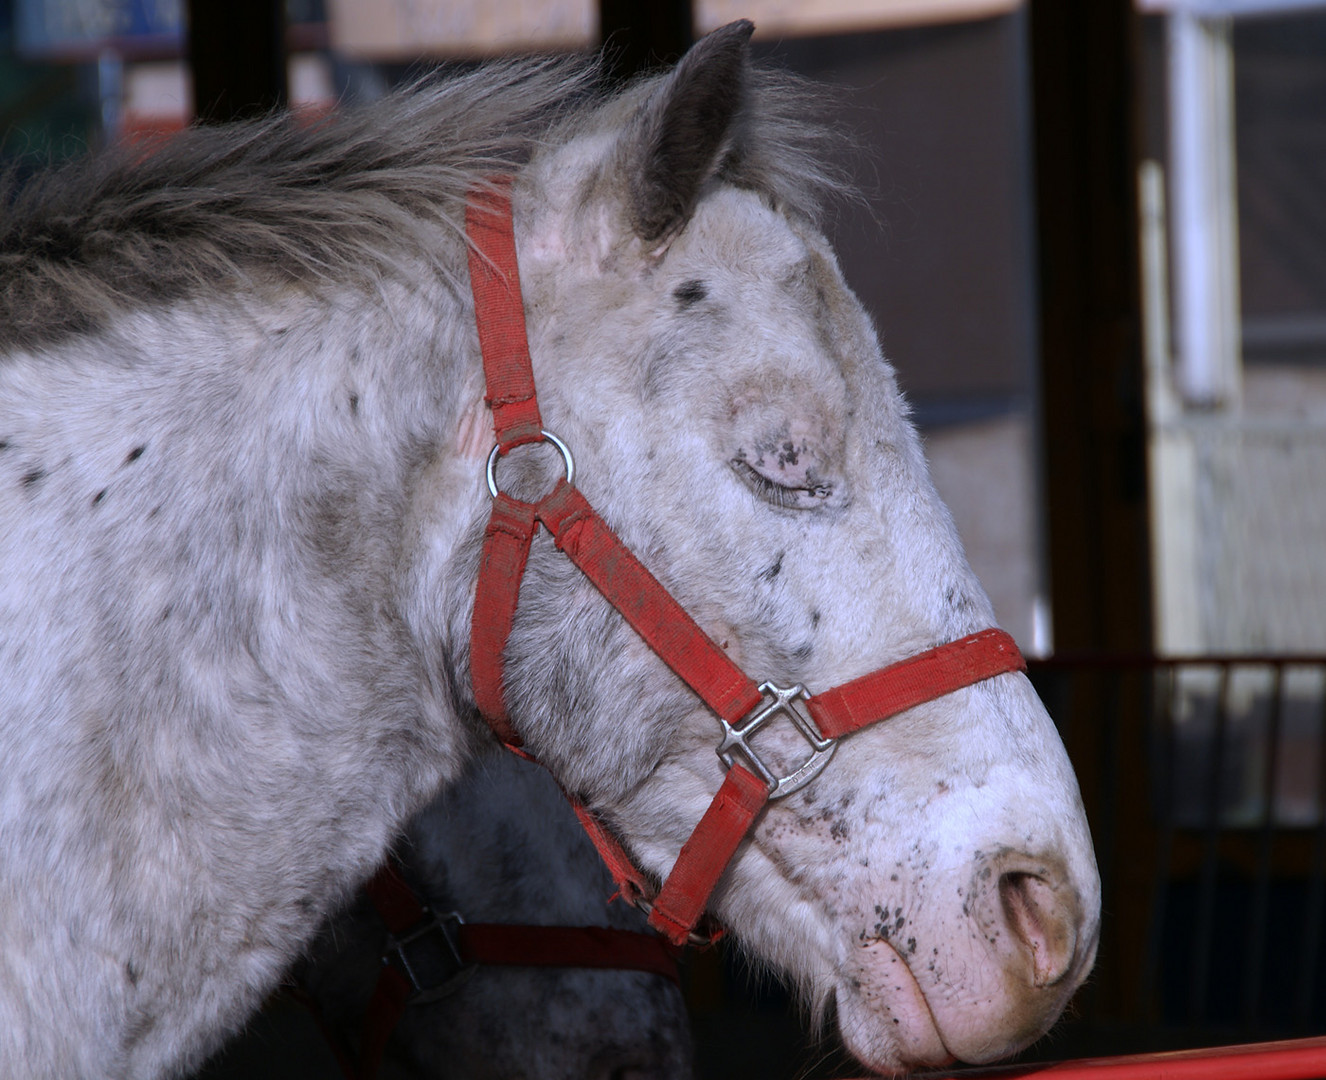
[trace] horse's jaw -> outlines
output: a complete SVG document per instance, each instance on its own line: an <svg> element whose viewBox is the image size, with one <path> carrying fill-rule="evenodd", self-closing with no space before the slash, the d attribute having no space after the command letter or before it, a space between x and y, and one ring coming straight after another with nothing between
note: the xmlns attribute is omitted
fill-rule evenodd
<svg viewBox="0 0 1326 1080"><path fill-rule="evenodd" d="M870 955L862 963L862 977L839 987L835 994L840 1034L849 1053L881 1072L903 1072L916 1068L945 1066L956 1060L945 1045L925 996L907 964L896 950L885 941L873 941L862 950Z"/></svg>
<svg viewBox="0 0 1326 1080"><path fill-rule="evenodd" d="M873 1069L888 1074L949 1065L957 1061L975 1065L1002 1060L1031 1044L1053 1025L1094 960L1094 941L1073 958L1068 972L1045 987L1009 968L997 969L979 943L971 943L962 977L987 990L977 995L941 974L934 949L913 950L875 939L856 948L850 975L838 982L835 996L840 1034L848 1051ZM955 962L951 951L946 964Z"/></svg>

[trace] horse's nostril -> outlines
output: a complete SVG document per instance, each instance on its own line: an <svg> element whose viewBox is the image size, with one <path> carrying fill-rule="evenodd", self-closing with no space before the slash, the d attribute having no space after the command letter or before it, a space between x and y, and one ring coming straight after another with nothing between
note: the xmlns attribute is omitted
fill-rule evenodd
<svg viewBox="0 0 1326 1080"><path fill-rule="evenodd" d="M1075 956L1080 913L1076 895L1069 889L1057 889L1045 879L1031 873L1012 871L1001 874L999 884L1000 899L1007 924L1029 949L1032 960L1033 983L1038 987L1048 987L1063 979L1072 969Z"/></svg>

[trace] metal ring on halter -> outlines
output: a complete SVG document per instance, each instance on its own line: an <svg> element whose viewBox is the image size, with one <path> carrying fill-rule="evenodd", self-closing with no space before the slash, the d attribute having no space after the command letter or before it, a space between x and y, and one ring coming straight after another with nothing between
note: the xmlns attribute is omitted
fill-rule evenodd
<svg viewBox="0 0 1326 1080"><path fill-rule="evenodd" d="M555 435L547 430L541 430L541 434L545 440L552 443L558 450L563 458L566 474L565 480L568 485L574 485L575 466L573 457L567 445ZM487 484L491 494L495 498L500 494L496 481L496 468L497 462L502 455L500 445L495 445L488 456L486 470Z"/></svg>
<svg viewBox="0 0 1326 1080"><path fill-rule="evenodd" d="M706 947L714 944L717 939L716 935L706 934L692 929L687 932L687 944L697 947ZM634 906L648 917L654 910L653 904L642 896L637 896L632 902Z"/></svg>

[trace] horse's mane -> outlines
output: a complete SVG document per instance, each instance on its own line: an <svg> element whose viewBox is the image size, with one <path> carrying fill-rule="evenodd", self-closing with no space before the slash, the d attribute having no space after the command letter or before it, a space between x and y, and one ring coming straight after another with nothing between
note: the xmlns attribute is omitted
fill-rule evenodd
<svg viewBox="0 0 1326 1080"><path fill-rule="evenodd" d="M403 261L422 258L446 274L458 248L437 250L448 235L463 243L462 199L477 177L520 164L541 142L558 142L596 124L620 123L621 109L600 109L599 66L587 60L565 59L500 61L461 75L425 78L379 102L337 110L312 122L288 113L220 127L194 127L152 148L117 147L38 174L19 184L14 170L0 180L0 351L27 348L98 329L116 312L175 301L239 283L313 284L378 278ZM790 75L753 71L741 135L724 169L731 179L812 216L826 187L839 187L820 149L826 130L809 119L806 87ZM623 92L631 96L648 94L654 80L646 79Z"/></svg>

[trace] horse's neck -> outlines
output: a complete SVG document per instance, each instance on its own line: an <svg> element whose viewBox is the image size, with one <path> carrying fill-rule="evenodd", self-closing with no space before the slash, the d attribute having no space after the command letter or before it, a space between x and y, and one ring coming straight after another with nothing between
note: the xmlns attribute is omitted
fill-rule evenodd
<svg viewBox="0 0 1326 1080"><path fill-rule="evenodd" d="M463 463L454 448L459 418L474 395L473 327L461 301L446 286L425 282L321 295L288 288L283 294L196 301L120 316L105 333L52 343L42 355L14 355L0 363L0 434L9 446L0 459L0 520L26 521L30 530L60 528L59 546L0 536L0 579L47 581L51 607L71 623L95 627L96 655L83 660L128 673L115 688L129 711L145 700L187 701L200 715L182 730L266 730L253 714L316 719L324 734L295 755L318 754L369 772L388 767L371 728L388 714L428 724L433 742L455 742L458 757L440 765L445 776L461 764L452 693L433 673L438 649L454 647L440 631L416 649L400 612L420 550L442 567L480 509L482 463ZM412 767L408 778L369 775L404 795L392 807L396 814L413 811L439 781L438 760ZM68 680L55 649L32 670L28 688L35 703ZM160 669L170 686L130 683L127 676ZM428 603L456 584L440 573ZM134 642L135 656L116 653L122 642ZM110 717L122 706L108 699L101 710Z"/></svg>
<svg viewBox="0 0 1326 1080"><path fill-rule="evenodd" d="M251 439L263 439L262 449L283 456L272 482L297 481L309 474L298 467L321 457L357 470L392 455L418 457L422 443L448 448L480 377L471 319L463 302L446 283L431 281L323 288L315 294L294 288L203 298L116 315L101 332L50 342L38 352L0 357L0 385L20 393L6 412L23 427L25 411L49 444L67 435L93 453L100 443L136 434L166 442L174 432L215 455L248 440L246 465L259 466ZM30 435L21 442L36 454L42 440ZM11 421L5 435L14 442L18 437Z"/></svg>

